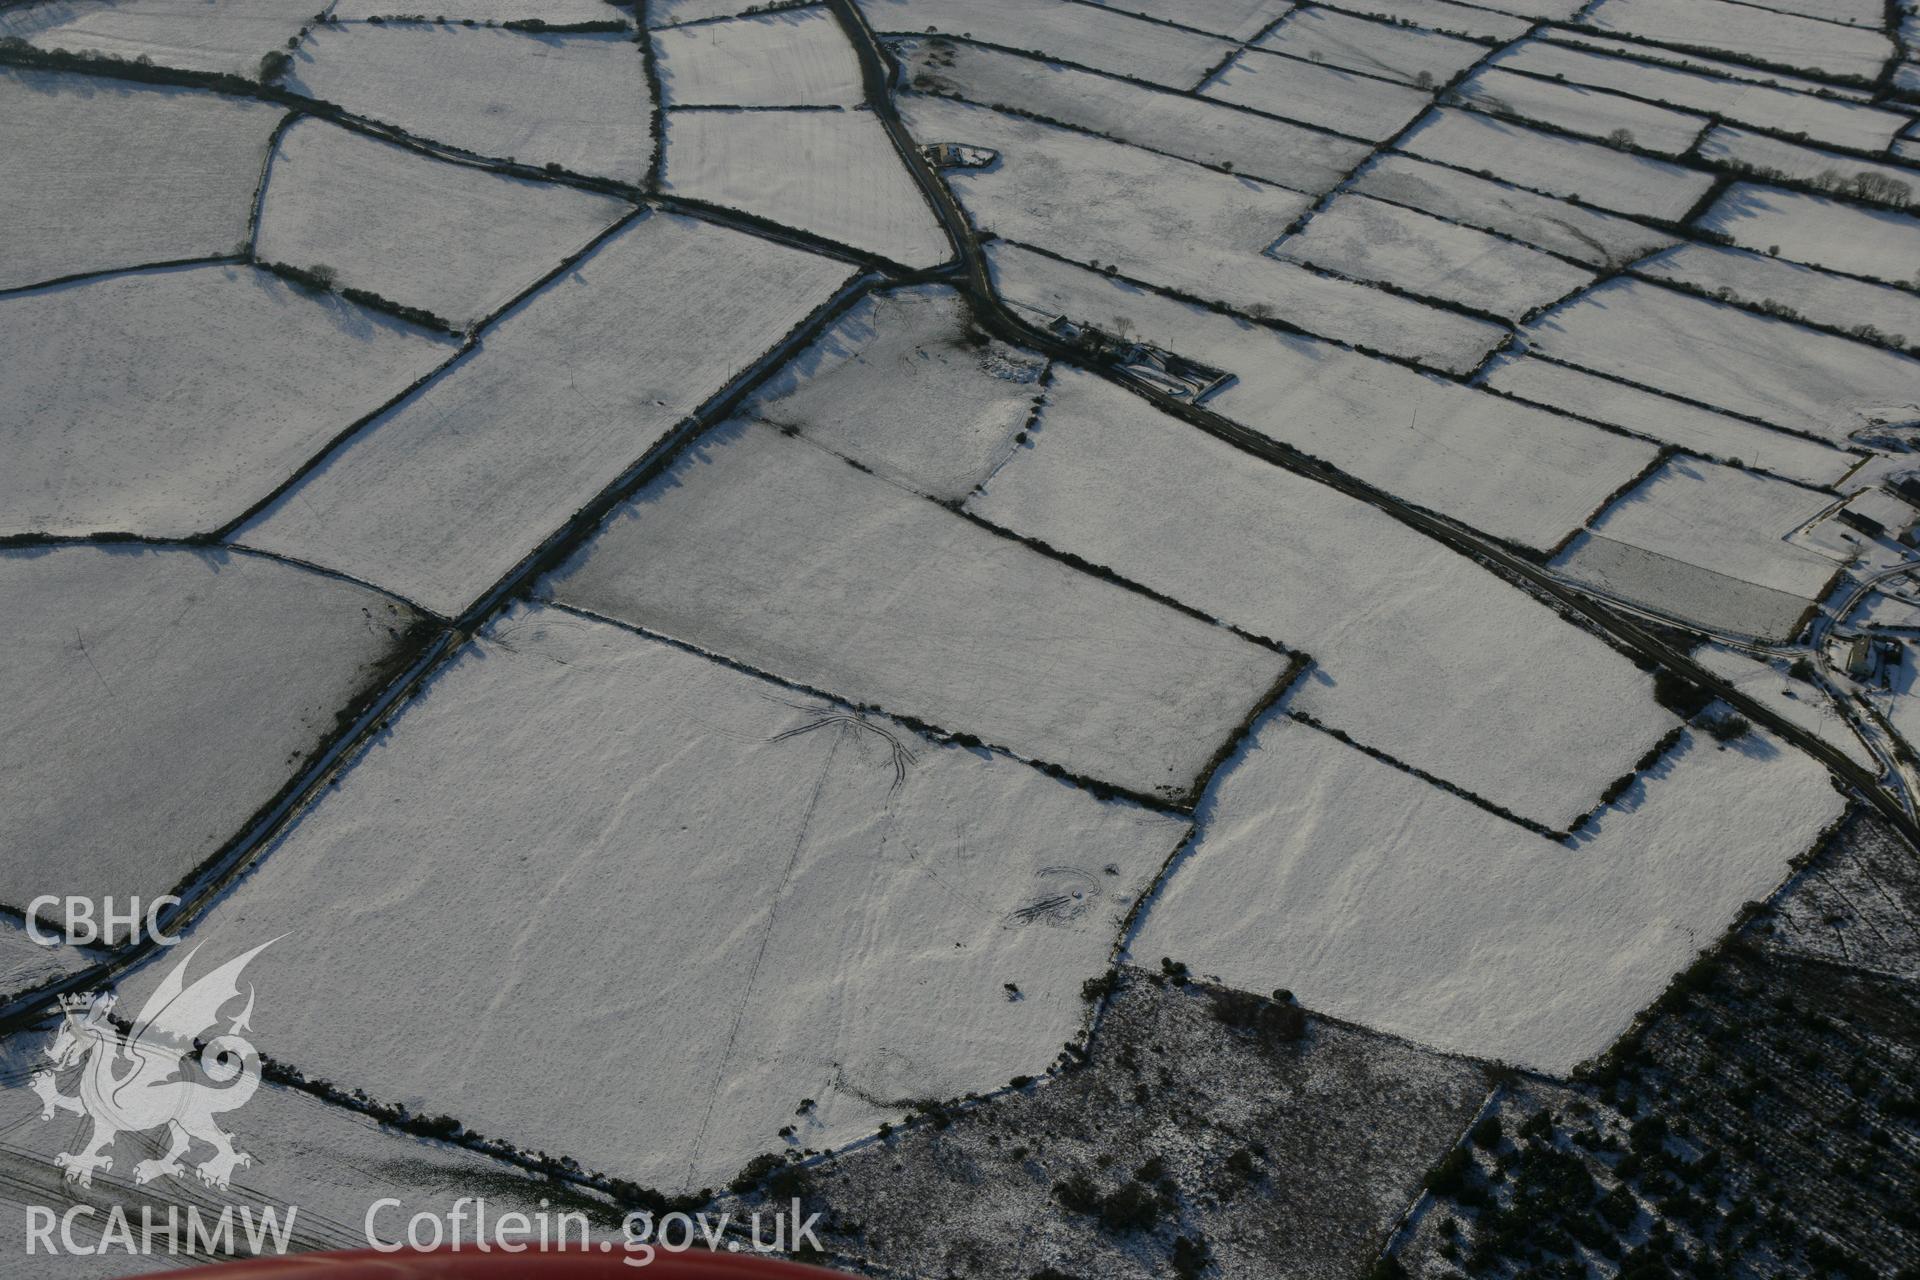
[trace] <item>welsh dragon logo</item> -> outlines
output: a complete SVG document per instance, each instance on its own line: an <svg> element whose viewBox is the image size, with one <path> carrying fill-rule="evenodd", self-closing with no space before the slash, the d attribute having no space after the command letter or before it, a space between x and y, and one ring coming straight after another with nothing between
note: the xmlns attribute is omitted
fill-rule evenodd
<svg viewBox="0 0 1920 1280"><path fill-rule="evenodd" d="M248 1029L255 999L249 985L245 1007L230 1020L225 1033L201 1042L202 1034L216 1027L221 1010L240 996L239 977L245 967L270 941L241 955L186 985L186 971L198 947L167 972L127 1032L110 1019L116 997L109 992L60 999L64 1019L46 1056L55 1064L32 1075L31 1086L41 1099L43 1121L69 1111L92 1120L88 1138L77 1150L54 1157L67 1180L89 1186L94 1173L110 1171L116 1136L167 1128L170 1148L160 1158L138 1161L133 1170L138 1184L184 1173L182 1161L196 1140L214 1149L193 1171L203 1184L226 1189L234 1170L253 1162L216 1123L214 1117L245 1105L260 1085L258 1052L239 1033ZM81 1064L77 1096L59 1092L58 1077Z"/></svg>

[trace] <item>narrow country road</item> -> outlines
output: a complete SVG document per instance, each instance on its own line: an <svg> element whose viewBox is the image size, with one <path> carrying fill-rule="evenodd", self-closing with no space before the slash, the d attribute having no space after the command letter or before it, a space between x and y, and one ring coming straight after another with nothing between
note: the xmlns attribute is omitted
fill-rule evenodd
<svg viewBox="0 0 1920 1280"><path fill-rule="evenodd" d="M1388 493L1223 416L1173 397L1143 380L1087 361L1084 353L1028 323L998 297L977 236L965 214L902 123L893 102L893 66L854 0L828 0L828 5L853 44L861 64L867 101L885 127L899 155L932 205L956 249L959 285L978 324L998 338L1032 349L1123 386L1168 413L1252 455L1363 501L1456 550L1525 583L1608 636L1623 650L1695 681L1749 718L1819 760L1878 810L1915 848L1920 849L1920 827L1902 799L1845 754L1733 686L1645 628L1560 581L1544 569L1468 527L1404 503Z"/></svg>

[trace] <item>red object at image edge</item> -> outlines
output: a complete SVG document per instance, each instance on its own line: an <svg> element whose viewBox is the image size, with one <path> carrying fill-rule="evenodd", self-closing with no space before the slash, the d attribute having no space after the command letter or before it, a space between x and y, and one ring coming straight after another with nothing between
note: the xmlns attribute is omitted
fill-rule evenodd
<svg viewBox="0 0 1920 1280"><path fill-rule="evenodd" d="M184 1280L446 1280L507 1280L522 1276L540 1280L722 1280L848 1280L845 1274L778 1259L700 1251L658 1252L646 1265L626 1261L623 1252L573 1249L508 1253L467 1248L458 1250L383 1252L371 1249L332 1253L309 1253L239 1261L169 1273Z"/></svg>

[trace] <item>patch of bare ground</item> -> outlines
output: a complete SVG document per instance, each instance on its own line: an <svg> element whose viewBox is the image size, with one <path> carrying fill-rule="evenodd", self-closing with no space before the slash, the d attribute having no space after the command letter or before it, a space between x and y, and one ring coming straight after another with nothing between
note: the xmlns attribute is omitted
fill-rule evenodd
<svg viewBox="0 0 1920 1280"><path fill-rule="evenodd" d="M1490 1085L1483 1067L1305 1013L1292 1003L1189 983L1177 964L1165 975L1122 969L1085 1061L1047 1080L956 1105L919 1104L906 1124L861 1147L810 1166L787 1166L747 1194L748 1202L798 1193L828 1228L821 1233L837 1265L881 1276L1070 1280L1122 1280L1134 1277L1351 1277L1363 1274L1430 1166L1471 1122Z"/></svg>
<svg viewBox="0 0 1920 1280"><path fill-rule="evenodd" d="M1775 954L1813 958L1920 981L1920 859L1891 828L1873 814L1857 813L1755 926L1756 941Z"/></svg>

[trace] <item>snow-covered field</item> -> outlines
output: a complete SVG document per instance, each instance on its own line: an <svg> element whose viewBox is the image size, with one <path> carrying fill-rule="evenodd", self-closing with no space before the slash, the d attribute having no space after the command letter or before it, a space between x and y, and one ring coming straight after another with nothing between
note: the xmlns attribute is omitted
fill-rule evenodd
<svg viewBox="0 0 1920 1280"><path fill-rule="evenodd" d="M1920 629L1920 604L1903 597L1890 595L1884 592L1873 592L1848 616L1847 622L1858 626Z"/></svg>
<svg viewBox="0 0 1920 1280"><path fill-rule="evenodd" d="M1911 661L1904 661L1889 672L1887 686L1884 690L1875 690L1869 695L1876 709L1890 725L1900 740L1909 745L1920 740L1920 674Z"/></svg>
<svg viewBox="0 0 1920 1280"><path fill-rule="evenodd" d="M1430 95L1422 90L1401 86L1339 69L1253 49L1244 51L1205 84L1204 93L1209 97L1375 142L1389 139L1429 106Z"/></svg>
<svg viewBox="0 0 1920 1280"><path fill-rule="evenodd" d="M1046 360L986 337L973 328L962 299L949 288L927 286L865 297L759 390L744 412L770 425L795 431L887 478L943 501L960 501L1006 459L1037 408Z"/></svg>
<svg viewBox="0 0 1920 1280"><path fill-rule="evenodd" d="M1598 35L1591 28L1549 27L1540 35L1556 44L1607 54L1614 54L1648 66L1676 68L1749 84L1769 85L1836 101L1867 103L1874 97L1870 90L1790 73L1754 62L1707 55L1685 48Z"/></svg>
<svg viewBox="0 0 1920 1280"><path fill-rule="evenodd" d="M9 916L0 916L0 997L7 997L42 985L89 966L95 957L70 946L44 944L29 937L24 923Z"/></svg>
<svg viewBox="0 0 1920 1280"><path fill-rule="evenodd" d="M22 38L36 48L133 60L144 58L161 66L253 77L263 56L296 37L318 11L314 0L52 0L48 3L12 6L0 14L0 38Z"/></svg>
<svg viewBox="0 0 1920 1280"><path fill-rule="evenodd" d="M868 112L676 112L668 118L663 191L740 210L912 267L933 267L951 257L951 248L933 212L892 147L881 125Z"/></svg>
<svg viewBox="0 0 1920 1280"><path fill-rule="evenodd" d="M1723 51L1734 56L1817 75L1853 77L1871 82L1894 52L1893 43L1883 31L1856 28L1725 0L1597 0L1583 15L1586 23L1624 36L1709 52Z"/></svg>
<svg viewBox="0 0 1920 1280"><path fill-rule="evenodd" d="M1180 29L1122 12L1063 0L858 0L864 16L876 31L894 34L938 34L962 37L1016 51L1031 53L1182 90L1194 87L1235 49L1235 44L1214 36Z"/></svg>
<svg viewBox="0 0 1920 1280"><path fill-rule="evenodd" d="M1814 596L1835 571L1832 560L1784 542L1787 535L1823 510L1832 500L1825 494L1735 468L1687 460L1671 461L1592 524L1597 532L1665 554L1685 553L1717 571L1779 590Z"/></svg>
<svg viewBox="0 0 1920 1280"><path fill-rule="evenodd" d="M1575 18L1586 5L1586 0L1488 0L1481 7L1522 17L1550 22L1564 22Z"/></svg>
<svg viewBox="0 0 1920 1280"><path fill-rule="evenodd" d="M1156 275L1191 292L1203 292L1216 276L1257 272L1257 255L1313 204L1306 195L1204 169L1136 147L1098 139L982 108L932 99L912 99L904 115L915 135L993 148L1001 154L997 164L982 170L956 170L947 176L978 225L1008 237L1051 247L1083 260L1110 261L1131 275ZM1159 228L1173 231L1173 244L1158 243Z"/></svg>
<svg viewBox="0 0 1920 1280"><path fill-rule="evenodd" d="M1573 139L1469 111L1445 109L1435 112L1398 140L1399 148L1420 157L1502 180L1543 194L1574 199L1632 216L1675 221L1685 216L1713 185L1711 176L1661 160L1612 149L1598 143Z"/></svg>
<svg viewBox="0 0 1920 1280"><path fill-rule="evenodd" d="M742 421L709 438L627 503L548 589L556 600L637 625L856 704L875 706L1145 795L1183 802L1253 709L1275 689L1288 663L1285 656L995 535L802 439Z"/></svg>
<svg viewBox="0 0 1920 1280"><path fill-rule="evenodd" d="M1238 41L1251 40L1267 27L1287 14L1294 0L1094 0L1099 4L1123 12L1180 25Z"/></svg>
<svg viewBox="0 0 1920 1280"><path fill-rule="evenodd" d="M754 107L859 104L863 97L859 65L853 50L832 15L822 6L666 29L652 37L665 107L730 106Z"/></svg>
<svg viewBox="0 0 1920 1280"><path fill-rule="evenodd" d="M1638 222L1405 155L1387 154L1372 161L1355 174L1352 190L1428 212L1464 225L1494 232L1591 266L1612 269L1678 242L1675 237Z"/></svg>
<svg viewBox="0 0 1920 1280"><path fill-rule="evenodd" d="M334 297L315 298L266 271L236 264L123 273L0 298L0 455L0 535L128 532L172 538L210 532L246 513L355 422L457 354L452 340Z"/></svg>
<svg viewBox="0 0 1920 1280"><path fill-rule="evenodd" d="M1010 246L992 252L996 282L1003 294L1038 315L1063 316L1115 330L1125 328L1143 340L1234 373L1236 380L1208 399L1209 408L1403 498L1524 546L1550 548L1654 460L1654 446L1323 343L1270 330L1135 289L1044 256Z"/></svg>
<svg viewBox="0 0 1920 1280"><path fill-rule="evenodd" d="M892 721L774 685L662 642L555 609L515 607L472 644L191 938L237 948L285 934L247 970L264 1000L257 1036L263 1051L385 1100L460 1116L476 1130L668 1190L721 1185L753 1154L788 1147L776 1131L797 1125L796 1146L842 1146L900 1111L900 1098L947 1097L1042 1071L1083 1024L1080 982L1104 969L1122 918L1185 834L1184 822L1090 794L1001 755L933 742ZM264 993L285 992L267 1021Z"/></svg>
<svg viewBox="0 0 1920 1280"><path fill-rule="evenodd" d="M1889 345L1910 347L1920 343L1920 294L1838 275L1757 252L1690 242L1636 264L1635 272L1658 279L1673 281L1764 310L1784 306L1808 322L1845 330L1867 325L1878 330Z"/></svg>
<svg viewBox="0 0 1920 1280"><path fill-rule="evenodd" d="M1788 478L1819 485L1835 484L1861 463L1861 455L1787 432L1774 430L1621 382L1531 356L1496 361L1487 372L1486 385L1529 402L1609 424L1722 461L1738 461Z"/></svg>
<svg viewBox="0 0 1920 1280"><path fill-rule="evenodd" d="M1311 1006L1441 1048L1560 1074L1604 1050L1681 967L1725 930L1743 903L1763 897L1844 807L1821 767L1771 738L1755 736L1725 749L1692 732L1571 846L1544 840L1304 725L1279 716L1268 719L1216 790L1204 832L1151 908L1131 949L1139 956L1167 955L1243 989L1286 987Z"/></svg>
<svg viewBox="0 0 1920 1280"><path fill-rule="evenodd" d="M608 0L433 0L431 7L436 21L441 18L462 22L468 19L491 22L539 19L551 24L599 23L631 18L624 9L609 5ZM345 22L376 18L404 18L418 14L419 0L333 0L328 16Z"/></svg>
<svg viewBox="0 0 1920 1280"><path fill-rule="evenodd" d="M1395 24L1489 41L1505 41L1525 35L1531 24L1525 19L1496 11L1500 6L1459 4L1446 0L1330 0L1328 7L1354 14L1378 18Z"/></svg>
<svg viewBox="0 0 1920 1280"><path fill-rule="evenodd" d="M1548 356L1838 443L1863 429L1920 416L1920 363L1909 357L1642 281L1618 278L1535 320L1526 331L1528 345Z"/></svg>
<svg viewBox="0 0 1920 1280"><path fill-rule="evenodd" d="M1369 507L1218 442L1087 374L1057 370L1031 442L1002 466L966 508L994 523L1095 563L1228 622L1310 653L1316 662L1285 704L1352 734L1354 738L1542 824L1564 828L1673 723L1651 698L1649 683L1625 658L1473 564ZM1142 508L1183 512L1178 539L1137 516Z"/></svg>
<svg viewBox="0 0 1920 1280"><path fill-rule="evenodd" d="M0 226L6 227L6 252L0 256L0 289L10 289L87 272L235 253L247 240L252 203L271 135L285 113L244 99L171 88L138 86L96 77L7 69L0 71ZM141 192L137 203L118 198L128 188Z"/></svg>
<svg viewBox="0 0 1920 1280"><path fill-rule="evenodd" d="M1440 85L1488 54L1485 47L1473 42L1343 13L1332 8L1304 7L1292 11L1277 27L1258 42L1259 48L1356 72L1395 79L1410 84Z"/></svg>
<svg viewBox="0 0 1920 1280"><path fill-rule="evenodd" d="M296 1249L358 1245L369 1198L417 1209L585 1207L603 1233L629 1208L822 1211L823 1261L849 1273L975 1280L1252 1280L1572 1270L1863 1274L1920 1238L1889 1206L1919 1175L1883 1067L1920 1013L1879 992L1920 932L1907 875L1860 909L1867 871L1819 879L1865 828L1911 863L1920 710L1920 0L448 0L0 0L0 888L0 1201L302 1205ZM210 966L273 939L219 1023L255 1037L272 1083L228 1127L258 1158L224 1186L151 1176L164 1134L60 1163L79 1122L42 1123L30 1079L55 992L125 985L128 1011L193 946ZM1811 1137L1863 1120L1811 1178L1766 1180L1714 1117L1743 1090L1774 1121L1776 1077L1721 1068L1703 1039L1780 1013L1795 1079L1822 1083ZM20 912L33 899L176 892L186 948L38 947ZM103 1280L182 1259L20 1255L0 1229L0 1280ZM1606 1053L1607 1075L1554 1081Z"/></svg>
<svg viewBox="0 0 1920 1280"><path fill-rule="evenodd" d="M998 166L953 172L949 180L978 228L1094 266L1110 265L1123 275L1198 298L1220 301L1247 314L1272 316L1318 335L1457 372L1470 369L1506 336L1503 329L1372 288L1323 275L1263 253L1312 202L1306 196L1204 169L1167 157L980 108L916 97L904 113L916 134L993 147L1002 154Z"/></svg>
<svg viewBox="0 0 1920 1280"><path fill-rule="evenodd" d="M1717 603L1693 620L1754 635L1779 637L1821 595L1841 566L1825 556L1786 541L1787 536L1830 504L1828 495L1735 468L1675 458L1589 525L1596 538L1704 571L1725 580L1725 591L1752 596L1755 625L1744 627L1716 615ZM1591 553L1585 539L1575 542L1555 564L1563 573L1655 608L1694 619L1686 602L1621 580L1609 547Z"/></svg>
<svg viewBox="0 0 1920 1280"><path fill-rule="evenodd" d="M639 51L629 38L611 34L539 35L495 29L405 24L339 24L316 28L304 46L287 81L291 88L430 141L495 159L508 159L636 184L645 176L652 154L651 99ZM427 79L437 87L433 94L419 91Z"/></svg>
<svg viewBox="0 0 1920 1280"><path fill-rule="evenodd" d="M959 97L984 106L1000 105L1167 154L1218 167L1300 191L1317 193L1334 187L1370 154L1369 144L1220 103L966 43L934 40L895 41L904 65L903 80L915 90Z"/></svg>
<svg viewBox="0 0 1920 1280"><path fill-rule="evenodd" d="M1885 25L1886 11L1884 6L1875 0L1770 0L1764 7L1771 10L1860 27L1879 28Z"/></svg>
<svg viewBox="0 0 1920 1280"><path fill-rule="evenodd" d="M1756 173L1764 177L1780 174L1794 180L1819 185L1848 185L1869 202L1903 209L1920 189L1920 172L1911 166L1877 163L1853 156L1794 143L1738 127L1722 125L1709 130L1698 149L1704 162L1737 173ZM1873 186L1861 188L1862 180Z"/></svg>
<svg viewBox="0 0 1920 1280"><path fill-rule="evenodd" d="M104 544L0 549L0 596L10 603L0 620L0 642L10 657L0 668L0 704L10 708L9 732L0 738L0 902L18 911L42 894L152 899L222 848L300 770L305 758L335 727L335 718L398 653L417 617L401 604L364 587L259 556L216 549Z"/></svg>
<svg viewBox="0 0 1920 1280"><path fill-rule="evenodd" d="M237 542L350 573L447 615L458 614L636 462L695 409L830 298L852 273L844 264L666 213L650 213L631 223L484 332L476 348L430 385L368 425L233 537Z"/></svg>
<svg viewBox="0 0 1920 1280"><path fill-rule="evenodd" d="M1477 71L1454 91L1461 101L1491 114L1550 125L1566 132L1628 145L1669 157L1685 155L1709 125L1709 118L1637 101L1633 98L1583 86L1553 83L1494 66Z"/></svg>
<svg viewBox="0 0 1920 1280"><path fill-rule="evenodd" d="M1532 248L1393 204L1352 194L1340 196L1310 218L1303 230L1277 243L1272 251L1280 257L1329 270L1355 280L1384 282L1411 292L1514 319L1587 286L1595 278L1589 273Z"/></svg>
<svg viewBox="0 0 1920 1280"><path fill-rule="evenodd" d="M1790 640L1807 616L1811 601L1799 595L1738 579L1685 559L1652 551L1596 533L1580 533L1552 565L1564 581L1669 618L1682 620L1718 634L1778 642Z"/></svg>
<svg viewBox="0 0 1920 1280"><path fill-rule="evenodd" d="M1700 219L1700 226L1726 236L1741 247L1836 271L1908 286L1920 275L1920 220L1905 214L1861 208L1828 198L1749 183L1737 183L1727 190Z"/></svg>
<svg viewBox="0 0 1920 1280"><path fill-rule="evenodd" d="M682 24L697 23L712 19L737 16L759 8L762 0L649 0L644 9L644 16L649 27L656 29Z"/></svg>
<svg viewBox="0 0 1920 1280"><path fill-rule="evenodd" d="M37 1255L35 1271L44 1276L98 1275L103 1280L149 1270L164 1274L187 1262L165 1254L170 1242L187 1252L188 1223L178 1201L194 1204L206 1220L215 1218L223 1207L276 1210L282 1222L291 1222L295 1249L367 1249L364 1227L370 1204L383 1199L373 1221L381 1244L404 1242L409 1218L418 1213L446 1216L466 1197L470 1252L473 1198L483 1198L488 1216L520 1212L531 1223L567 1210L588 1214L591 1238L619 1241L618 1215L610 1204L493 1158L388 1128L370 1117L323 1101L299 1090L268 1082L227 1122L254 1161L237 1172L227 1188L159 1182L140 1186L130 1161L99 1177L95 1193L106 1204L124 1204L136 1233L141 1227L140 1202L172 1193L177 1214L172 1237L165 1205L153 1202L152 1257L117 1257L110 1246L94 1257ZM22 1157L51 1164L59 1153L78 1149L88 1133L85 1119L67 1114L41 1124L38 1097L23 1089L0 1094L0 1123L7 1135L0 1157L18 1163ZM37 1028L0 1039L0 1070L11 1076L42 1067L51 1029ZM97 1249L96 1231L107 1223L103 1213L75 1218L75 1238ZM278 985L261 993L262 1004L297 991ZM258 1017L262 1030L273 1023L277 1007ZM190 971L196 976L210 966L205 955ZM98 1273L80 1273L75 1263L99 1265Z"/></svg>
<svg viewBox="0 0 1920 1280"><path fill-rule="evenodd" d="M1774 86L1651 63L1624 54L1640 52L1634 47L1604 53L1538 39L1518 43L1496 54L1490 65L1592 87L1790 134L1803 133L1814 140L1872 151L1881 149L1906 125L1907 117L1890 110Z"/></svg>
<svg viewBox="0 0 1920 1280"><path fill-rule="evenodd" d="M613 197L501 175L428 157L307 117L287 129L275 153L264 196L255 251L261 260L308 268L318 263L335 269L342 287L355 287L434 314L462 329L485 317L528 288L632 209Z"/></svg>

